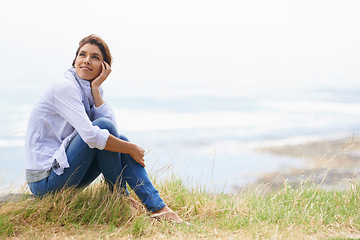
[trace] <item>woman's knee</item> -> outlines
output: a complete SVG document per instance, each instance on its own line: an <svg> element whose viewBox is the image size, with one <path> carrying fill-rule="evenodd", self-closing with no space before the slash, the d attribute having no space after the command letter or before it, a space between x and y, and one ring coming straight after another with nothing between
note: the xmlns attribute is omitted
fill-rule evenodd
<svg viewBox="0 0 360 240"><path fill-rule="evenodd" d="M110 120L106 118L102 117L93 121L93 125L95 125L102 129L106 129L110 131L109 132L115 136L118 136L119 139L129 142L129 139L125 136L117 133L117 129L114 123Z"/></svg>
<svg viewBox="0 0 360 240"><path fill-rule="evenodd" d="M120 134L118 137L120 139L124 141L130 142L126 136Z"/></svg>
<svg viewBox="0 0 360 240"><path fill-rule="evenodd" d="M110 133L114 135L117 135L117 129L114 123L110 120L104 117L102 117L93 121L93 125L95 125L99 127L101 129L105 129L109 130Z"/></svg>

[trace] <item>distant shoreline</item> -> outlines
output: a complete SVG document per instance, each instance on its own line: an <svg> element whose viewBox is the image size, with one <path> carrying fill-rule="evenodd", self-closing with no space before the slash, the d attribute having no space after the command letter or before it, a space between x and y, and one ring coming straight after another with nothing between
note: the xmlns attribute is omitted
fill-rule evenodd
<svg viewBox="0 0 360 240"><path fill-rule="evenodd" d="M255 148L256 152L268 153L281 156L295 157L304 159L305 165L302 169L294 168L263 174L255 180L253 184L266 190L275 190L283 187L285 183L294 186L298 186L306 184L312 184L320 187L324 189L339 190L345 190L349 182L357 181L360 171L360 140L353 138L344 138L335 140L327 140L311 141L299 144L287 144L279 146L268 146Z"/></svg>

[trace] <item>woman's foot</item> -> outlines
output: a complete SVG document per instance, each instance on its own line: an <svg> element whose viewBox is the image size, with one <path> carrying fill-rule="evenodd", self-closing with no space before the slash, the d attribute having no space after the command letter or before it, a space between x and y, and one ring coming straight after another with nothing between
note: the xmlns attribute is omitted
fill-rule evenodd
<svg viewBox="0 0 360 240"><path fill-rule="evenodd" d="M172 210L169 207L165 206L165 207L155 212L151 213L150 217L159 220L165 220L173 223L177 223L181 224L185 222Z"/></svg>

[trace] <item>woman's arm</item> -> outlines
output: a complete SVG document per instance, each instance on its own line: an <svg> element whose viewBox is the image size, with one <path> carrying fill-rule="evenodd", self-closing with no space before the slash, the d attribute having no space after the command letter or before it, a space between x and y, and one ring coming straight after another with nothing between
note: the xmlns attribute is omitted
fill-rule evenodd
<svg viewBox="0 0 360 240"><path fill-rule="evenodd" d="M128 154L130 154L133 159L144 167L145 167L144 159L144 155L145 151L140 147L132 143L127 142L120 139L110 134L104 149L110 151ZM98 77L91 82L91 88L93 99L94 99L95 107L100 107L104 102L100 93L99 89L101 85L106 79L111 72L110 64L103 62L102 71Z"/></svg>
<svg viewBox="0 0 360 240"><path fill-rule="evenodd" d="M95 107L100 107L104 102L101 95L100 94L100 90L99 90L101 85L106 79L111 72L111 69L109 64L105 62L103 62L102 67L102 71L98 77L91 81L91 88L93 99L94 99Z"/></svg>
<svg viewBox="0 0 360 240"><path fill-rule="evenodd" d="M144 149L132 143L124 141L110 134L108 139L106 143L105 150L116 152L128 154L130 154L133 159L137 162L144 167L145 167L144 158L144 153L145 153Z"/></svg>

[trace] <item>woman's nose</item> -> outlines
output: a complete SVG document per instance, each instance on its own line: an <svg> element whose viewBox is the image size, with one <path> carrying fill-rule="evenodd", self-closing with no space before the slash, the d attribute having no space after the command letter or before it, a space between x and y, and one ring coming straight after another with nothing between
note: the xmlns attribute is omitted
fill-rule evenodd
<svg viewBox="0 0 360 240"><path fill-rule="evenodd" d="M90 57L88 56L84 59L84 63L88 63L89 65L90 61Z"/></svg>

